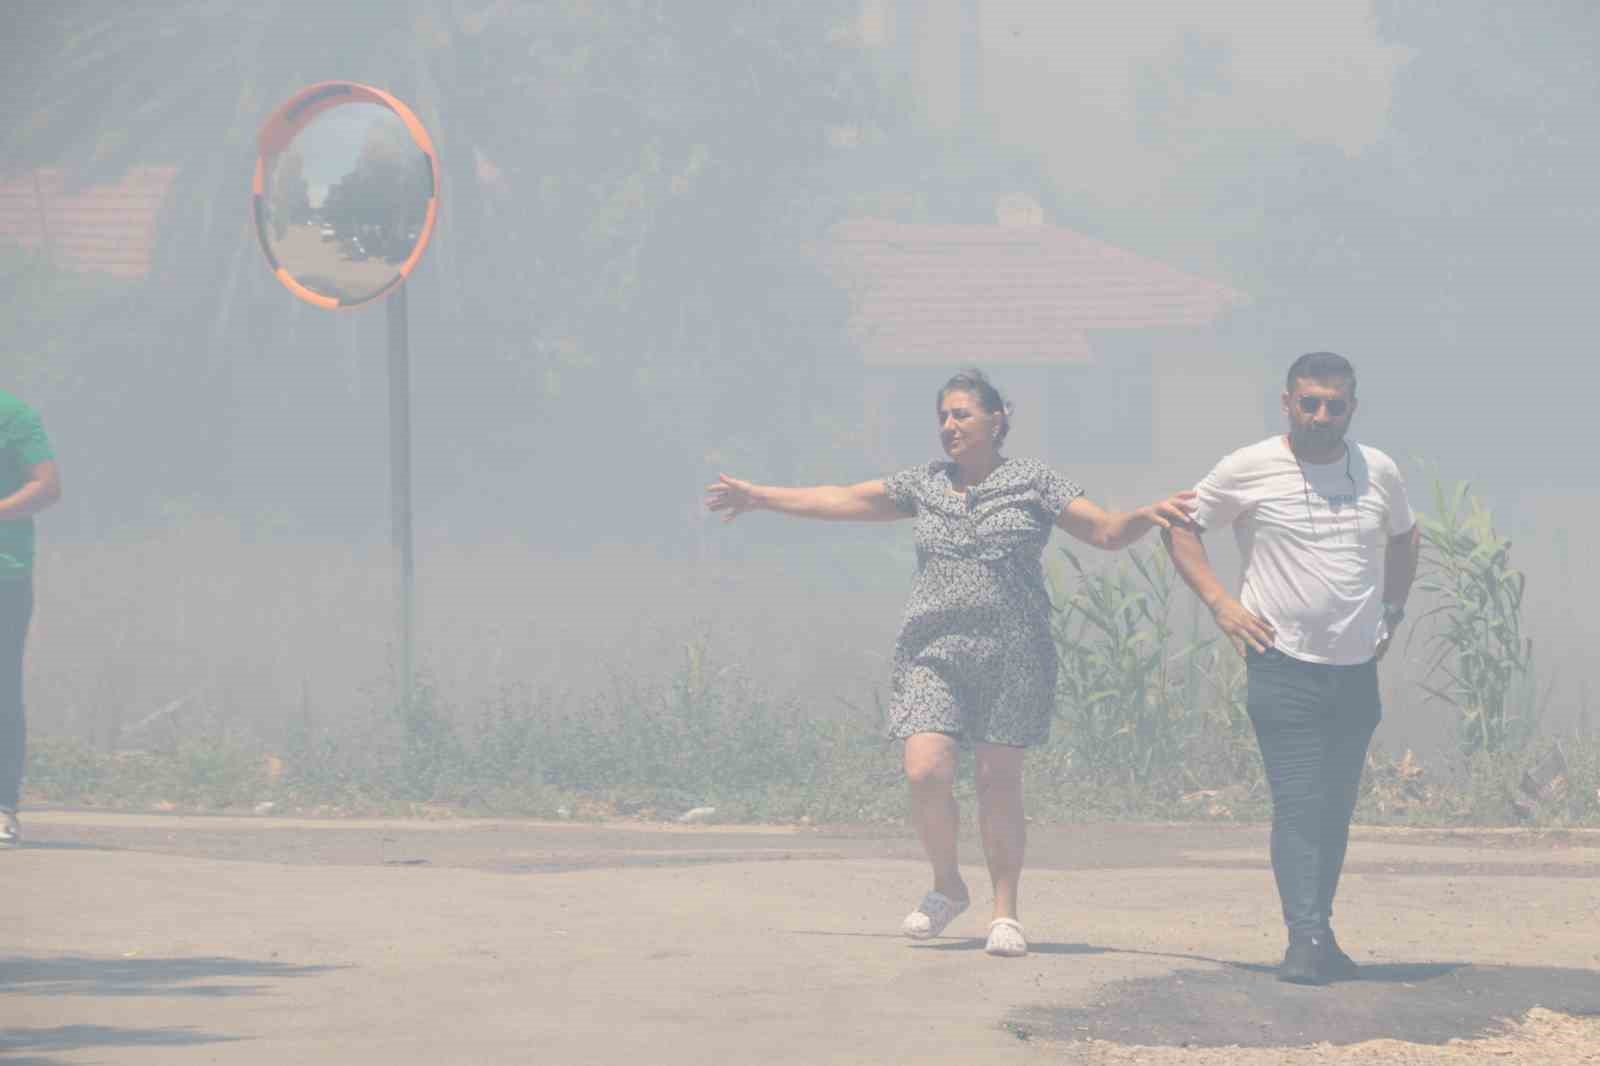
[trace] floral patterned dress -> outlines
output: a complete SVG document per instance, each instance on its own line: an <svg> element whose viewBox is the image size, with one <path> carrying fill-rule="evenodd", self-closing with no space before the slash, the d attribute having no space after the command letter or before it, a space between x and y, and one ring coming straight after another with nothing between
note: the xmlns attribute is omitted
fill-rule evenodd
<svg viewBox="0 0 1600 1066"><path fill-rule="evenodd" d="M1047 739L1055 700L1057 660L1050 627L1050 606L1041 568L1041 554L1060 511L1083 490L1034 459L1006 459L986 478L963 493L954 489L954 463L935 462L896 473L884 480L888 495L899 509L916 515L917 572L894 655L889 716L889 735L898 739L925 732L947 733L963 741L1030 747Z"/></svg>

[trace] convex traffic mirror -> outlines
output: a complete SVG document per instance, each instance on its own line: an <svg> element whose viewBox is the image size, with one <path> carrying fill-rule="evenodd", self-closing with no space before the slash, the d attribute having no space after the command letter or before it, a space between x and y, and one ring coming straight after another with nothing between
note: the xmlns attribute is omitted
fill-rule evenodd
<svg viewBox="0 0 1600 1066"><path fill-rule="evenodd" d="M258 157L253 184L254 215L260 244L276 277L297 297L324 308L356 307L396 291L417 264L431 235L437 215L438 159L427 131L403 103L383 91L349 82L328 82L308 87L293 96L268 118L258 136Z"/></svg>

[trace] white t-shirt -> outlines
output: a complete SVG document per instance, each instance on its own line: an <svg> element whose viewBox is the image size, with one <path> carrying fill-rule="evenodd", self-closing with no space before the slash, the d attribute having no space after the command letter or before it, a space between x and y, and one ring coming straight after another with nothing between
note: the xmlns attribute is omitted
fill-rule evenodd
<svg viewBox="0 0 1600 1066"><path fill-rule="evenodd" d="M1329 464L1300 464L1282 436L1276 436L1228 454L1196 487L1198 498L1194 519L1204 531L1232 524L1243 561L1242 605L1272 625L1277 649L1295 659L1349 666L1368 661L1387 632L1381 613L1388 539L1409 532L1416 523L1397 464L1382 451L1346 440L1346 456Z"/></svg>

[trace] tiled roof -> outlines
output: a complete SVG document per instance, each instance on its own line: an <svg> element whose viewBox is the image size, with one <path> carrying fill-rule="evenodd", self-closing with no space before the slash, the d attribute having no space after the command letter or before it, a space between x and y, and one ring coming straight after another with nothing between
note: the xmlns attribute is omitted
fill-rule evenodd
<svg viewBox="0 0 1600 1066"><path fill-rule="evenodd" d="M1089 362L1093 358L1085 330L1204 326L1248 299L1247 295L1065 228L1050 226L904 224L878 220L853 220L832 229L826 259L851 296L854 332L870 365L1025 364Z"/></svg>
<svg viewBox="0 0 1600 1066"><path fill-rule="evenodd" d="M115 183L74 188L63 171L48 169L33 170L0 182L0 237L31 248L46 247L57 263L70 269L102 271L126 277L142 277L149 269L158 213L177 170L172 167L142 167L131 170Z"/></svg>

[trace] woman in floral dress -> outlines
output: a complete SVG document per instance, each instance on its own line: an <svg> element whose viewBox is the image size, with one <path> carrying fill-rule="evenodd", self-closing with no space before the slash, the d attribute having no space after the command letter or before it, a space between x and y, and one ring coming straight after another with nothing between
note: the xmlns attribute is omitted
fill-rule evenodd
<svg viewBox="0 0 1600 1066"><path fill-rule="evenodd" d="M724 475L707 490L706 505L730 520L751 509L829 520L915 520L917 573L893 658L889 735L905 741L904 766L910 788L912 817L933 869L933 887L902 924L904 934L919 940L939 935L970 903L957 861L958 808L952 793L959 747L974 750L980 830L995 897L986 948L991 955L1023 956L1028 945L1018 917L1017 896L1026 840L1021 783L1024 751L1047 738L1055 701L1057 662L1040 556L1054 527L1100 549L1119 550L1154 528L1186 523L1193 493L1188 491L1131 512L1107 512L1086 499L1078 486L1036 460L1007 458L1000 451L1010 423L1010 407L979 370L957 374L939 390L936 407L940 437L948 458L854 485L787 488L754 484Z"/></svg>

